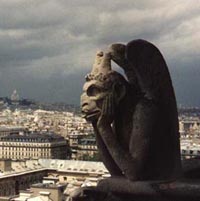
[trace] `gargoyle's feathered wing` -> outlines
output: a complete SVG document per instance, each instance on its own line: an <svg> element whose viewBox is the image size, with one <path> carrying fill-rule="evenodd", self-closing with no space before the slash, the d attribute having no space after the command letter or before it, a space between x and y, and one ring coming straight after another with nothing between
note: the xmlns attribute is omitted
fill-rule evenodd
<svg viewBox="0 0 200 201"><path fill-rule="evenodd" d="M156 104L160 114L159 116L163 119L161 122L164 121L168 131L164 131L166 128L162 128L164 133L169 136L170 142L175 144L172 146L174 149L174 160L177 161L177 166L181 165L180 164L180 159L179 161L180 153L179 130L178 121L177 107L176 102L174 91L171 80L167 65L162 55L158 49L152 44L144 40L134 40L126 44L125 57L128 62L128 71L124 70L129 78L128 74L131 72L135 73L139 87L146 97L148 99L152 100L152 102Z"/></svg>
<svg viewBox="0 0 200 201"><path fill-rule="evenodd" d="M138 91L138 89L141 98L139 101L147 103L144 107L149 108L148 104L153 105L157 108L156 120L155 131L154 136L156 136L157 140L161 140L163 144L170 144L169 146L171 150L170 151L171 158L165 160L172 160L177 162L177 171L180 165L180 145L179 141L178 120L176 101L171 79L166 63L162 55L158 49L152 44L147 41L143 40L133 40L126 45L120 44L115 44L111 45L111 52L112 58L117 64L123 68L127 77L129 84L133 86L132 89ZM149 121L153 121L150 118Z"/></svg>
<svg viewBox="0 0 200 201"><path fill-rule="evenodd" d="M134 40L130 42L126 45L125 56L128 62L128 70L124 69L129 79L131 73L136 75L139 86L141 90L145 95L148 98L152 99L156 102L170 104L168 103L172 101L174 105L176 102L171 80L166 63L162 55L158 49L152 44L144 40ZM131 82L131 78L129 81Z"/></svg>

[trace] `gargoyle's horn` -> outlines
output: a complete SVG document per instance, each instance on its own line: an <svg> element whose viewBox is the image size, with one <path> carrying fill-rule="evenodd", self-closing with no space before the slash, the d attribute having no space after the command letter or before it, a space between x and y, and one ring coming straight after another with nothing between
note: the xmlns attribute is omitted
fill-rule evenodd
<svg viewBox="0 0 200 201"><path fill-rule="evenodd" d="M101 73L105 75L106 74L110 71L111 71L111 57L110 53L106 52L107 53L103 53L102 51L100 51L96 53L95 61L92 69L91 74L96 75Z"/></svg>

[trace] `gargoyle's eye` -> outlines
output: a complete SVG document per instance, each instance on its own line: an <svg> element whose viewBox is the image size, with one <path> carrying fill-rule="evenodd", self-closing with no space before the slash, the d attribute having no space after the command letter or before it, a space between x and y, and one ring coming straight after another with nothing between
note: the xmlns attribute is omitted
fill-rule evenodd
<svg viewBox="0 0 200 201"><path fill-rule="evenodd" d="M99 94L100 92L101 94L101 89L98 87L92 85L92 86L89 87L87 91L87 95L90 96L95 96Z"/></svg>

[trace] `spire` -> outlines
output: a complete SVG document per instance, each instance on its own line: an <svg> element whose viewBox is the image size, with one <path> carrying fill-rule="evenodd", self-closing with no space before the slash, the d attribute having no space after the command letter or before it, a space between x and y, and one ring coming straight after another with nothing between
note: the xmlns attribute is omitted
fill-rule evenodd
<svg viewBox="0 0 200 201"><path fill-rule="evenodd" d="M19 101L19 96L16 89L15 89L12 94L11 96L11 100L14 101Z"/></svg>

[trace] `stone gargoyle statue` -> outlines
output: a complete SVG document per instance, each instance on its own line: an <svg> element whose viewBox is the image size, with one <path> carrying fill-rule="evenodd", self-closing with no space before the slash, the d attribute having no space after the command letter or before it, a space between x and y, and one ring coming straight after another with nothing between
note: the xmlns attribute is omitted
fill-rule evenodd
<svg viewBox="0 0 200 201"><path fill-rule="evenodd" d="M152 196L159 200L163 195L170 196L177 196L181 195L180 190L185 192L185 184L178 182L183 177L180 153L180 149L178 119L176 101L171 80L165 60L158 49L152 44L144 40L133 40L126 45L122 44L112 44L105 52L101 51L97 53L91 73L86 76L86 81L83 87L83 93L81 97L81 105L83 114L87 121L91 122L94 128L99 153L104 164L110 173L112 177L100 181L97 187L81 189L73 193L71 196L73 200L142 200L143 196ZM111 60L123 69L125 76L112 69L111 64Z"/></svg>

